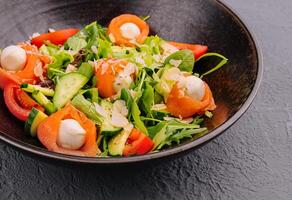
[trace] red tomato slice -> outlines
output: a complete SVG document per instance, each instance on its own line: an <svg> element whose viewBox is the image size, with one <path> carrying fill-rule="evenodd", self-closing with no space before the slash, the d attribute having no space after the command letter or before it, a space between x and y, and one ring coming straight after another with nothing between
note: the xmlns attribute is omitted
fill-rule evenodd
<svg viewBox="0 0 292 200"><path fill-rule="evenodd" d="M152 140L147 136L145 134L134 128L131 133L124 148L123 153L124 156L137 155L141 155L145 154L151 150L154 144Z"/></svg>
<svg viewBox="0 0 292 200"><path fill-rule="evenodd" d="M63 45L67 40L69 38L74 35L78 32L79 32L79 29L75 29L71 28L72 29L66 29L58 30L54 32L41 34L42 35L32 38L31 42L39 48L40 47L41 47L44 41L49 41L54 44L57 45Z"/></svg>
<svg viewBox="0 0 292 200"><path fill-rule="evenodd" d="M3 97L4 96L5 103L10 112L17 118L22 121L26 121L29 115L30 111L29 109L22 108L18 103L15 98L15 93L14 95L15 88L19 88L19 86L14 84L9 84L4 87Z"/></svg>
<svg viewBox="0 0 292 200"><path fill-rule="evenodd" d="M170 44L176 47L180 50L187 49L192 51L195 57L195 59L197 59L206 53L208 49L208 46L196 44L179 43L177 42L167 42Z"/></svg>
<svg viewBox="0 0 292 200"><path fill-rule="evenodd" d="M25 92L19 88L15 88L14 91L15 98L16 98L19 104L22 108L30 110L34 107L39 110L43 112L44 112L44 108L35 101Z"/></svg>

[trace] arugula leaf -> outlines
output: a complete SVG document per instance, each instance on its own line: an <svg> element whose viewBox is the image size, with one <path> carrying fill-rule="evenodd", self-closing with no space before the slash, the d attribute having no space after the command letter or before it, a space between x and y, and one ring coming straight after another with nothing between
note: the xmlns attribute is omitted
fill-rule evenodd
<svg viewBox="0 0 292 200"><path fill-rule="evenodd" d="M194 124L201 125L204 121L203 117L201 116L196 116L193 121L192 124Z"/></svg>
<svg viewBox="0 0 292 200"><path fill-rule="evenodd" d="M140 101L141 101L143 111L148 115L149 114L151 114L151 109L154 104L154 90L152 86L148 83L145 84L145 88L144 90Z"/></svg>
<svg viewBox="0 0 292 200"><path fill-rule="evenodd" d="M195 129L200 128L200 125L194 124L189 124L178 121L180 120L174 119L169 121L168 122L168 131L174 131L178 129L185 129L183 128Z"/></svg>
<svg viewBox="0 0 292 200"><path fill-rule="evenodd" d="M191 129L184 129L172 135L171 135L166 139L162 142L160 144L157 148L158 150L162 148L162 147L166 145L170 146L173 142L176 142L178 144L182 141L180 140L187 138L191 138L196 139L192 136L196 134L197 137L196 138L200 137L207 133L207 128L203 127L205 128Z"/></svg>
<svg viewBox="0 0 292 200"><path fill-rule="evenodd" d="M125 101L126 106L128 110L128 119L131 119L131 111L132 107L133 99L129 91L130 90L128 90L124 88L121 91L121 93L120 98Z"/></svg>
<svg viewBox="0 0 292 200"><path fill-rule="evenodd" d="M132 117L134 121L135 127L145 134L148 135L148 132L143 122L140 117L140 115L141 113L137 104L134 100L131 107L131 109Z"/></svg>
<svg viewBox="0 0 292 200"><path fill-rule="evenodd" d="M161 122L155 126L158 126L156 127L157 131L155 135L152 140L154 144L153 149L154 149L159 146L162 142L166 140L168 136L166 131L167 129L167 122Z"/></svg>
<svg viewBox="0 0 292 200"><path fill-rule="evenodd" d="M164 63L165 65L168 64L172 65L171 62L173 60L179 61L181 63L178 66L179 69L183 71L192 72L193 70L194 65L195 61L194 55L193 55L192 51L188 50L181 50L172 54L166 58Z"/></svg>
<svg viewBox="0 0 292 200"><path fill-rule="evenodd" d="M194 67L194 73L202 74L201 75L201 77L209 74L217 70L223 66L228 62L228 59L222 55L217 53L206 53L197 60Z"/></svg>
<svg viewBox="0 0 292 200"><path fill-rule="evenodd" d="M159 134L159 132L162 132L166 133L167 121L163 121L159 123L154 126L148 127L148 129L149 137L153 139L157 134ZM163 133L160 133L161 134Z"/></svg>

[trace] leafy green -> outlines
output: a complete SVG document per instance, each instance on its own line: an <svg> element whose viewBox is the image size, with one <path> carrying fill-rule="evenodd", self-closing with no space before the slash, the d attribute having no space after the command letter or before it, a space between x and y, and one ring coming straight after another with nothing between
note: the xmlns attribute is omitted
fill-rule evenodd
<svg viewBox="0 0 292 200"><path fill-rule="evenodd" d="M73 36L68 39L66 45L71 49L75 51L78 51L83 48L86 47L87 43L84 35L83 37L82 35L80 32L78 33L77 34Z"/></svg>
<svg viewBox="0 0 292 200"><path fill-rule="evenodd" d="M95 45L97 41L98 38L101 38L99 39L110 41L107 34L107 30L99 24L96 22L94 22L86 26L84 32L86 36L87 44L86 48L91 48L91 46Z"/></svg>
<svg viewBox="0 0 292 200"><path fill-rule="evenodd" d="M92 46L98 46L98 39L102 39L101 40L110 42L109 38L108 38L106 29L100 25L96 22L92 22L92 23L86 26L80 31L76 34L67 40L66 44L64 45L66 46L70 49L71 49L77 52L78 51L83 48L85 48L91 50Z"/></svg>
<svg viewBox="0 0 292 200"><path fill-rule="evenodd" d="M98 51L98 56L101 57L106 58L111 56L109 55L112 55L111 43L110 42L106 40L98 39L98 46L97 53Z"/></svg>
<svg viewBox="0 0 292 200"><path fill-rule="evenodd" d="M73 62L74 59L72 55L66 51L64 50L60 51L59 50L56 54L52 55L53 63L48 65L48 72L47 74L48 78L53 79L53 77L58 75L63 71L60 69L67 67L68 64L72 62Z"/></svg>
<svg viewBox="0 0 292 200"><path fill-rule="evenodd" d="M193 55L192 51L188 50L181 50L172 54L166 58L164 64L171 64L172 62L170 61L175 60L179 62L181 63L178 66L179 69L183 71L192 72L193 70L194 65L195 61L194 55Z"/></svg>
<svg viewBox="0 0 292 200"><path fill-rule="evenodd" d="M148 16L140 16L140 17L143 21L147 21L151 16L147 15Z"/></svg>
<svg viewBox="0 0 292 200"><path fill-rule="evenodd" d="M151 109L154 104L154 90L152 86L148 83L146 83L145 86L145 88L143 92L142 96L140 100L142 105L142 108L147 115L147 113L149 114L151 113Z"/></svg>
<svg viewBox="0 0 292 200"><path fill-rule="evenodd" d="M148 127L148 131L149 135L153 140L154 144L154 150L156 147L159 151L163 146L168 145L169 145L174 142L179 143L182 139L187 138L193 137L195 134L199 134L203 132L206 132L207 128L200 128L200 125L196 124L199 122L200 123L198 120L203 118L197 117L194 121L193 123L189 124L184 123L178 120L179 119L175 119L168 121L162 121L158 123L158 124L154 126Z"/></svg>
<svg viewBox="0 0 292 200"><path fill-rule="evenodd" d="M129 112L128 117L130 120L131 116L131 111L133 100L133 99L129 91L130 90L128 90L124 88L121 91L121 93L120 98L125 101L126 106L128 110L128 114Z"/></svg>
<svg viewBox="0 0 292 200"><path fill-rule="evenodd" d="M148 128L149 134L149 135L152 139L154 143L154 145L153 149L154 149L160 144L164 141L166 140L167 136L167 131L166 133L167 127L167 122L165 121L158 123L156 126Z"/></svg>
<svg viewBox="0 0 292 200"><path fill-rule="evenodd" d="M200 134L200 136L204 135L207 131L207 128L203 127L205 128L189 129L184 129L174 134L169 136L169 137L162 142L161 142L157 148L158 150L162 148L162 147L166 145L170 145L174 142L176 142L178 144L180 143L182 139L189 138L193 138L193 135L198 134Z"/></svg>
<svg viewBox="0 0 292 200"><path fill-rule="evenodd" d="M168 121L168 130L170 131L174 131L178 129L185 129L183 128L195 129L200 128L200 126L196 124L190 124L184 123L178 120L175 119L173 120Z"/></svg>
<svg viewBox="0 0 292 200"><path fill-rule="evenodd" d="M108 137L103 137L102 142L103 140L102 144L103 152L101 153L101 157L107 157L109 153L108 146L108 139L109 141Z"/></svg>
<svg viewBox="0 0 292 200"><path fill-rule="evenodd" d="M161 51L160 46L163 40L157 36L151 36L147 37L144 43L137 46L137 48L129 47L125 47L113 46L111 47L112 53L112 54L114 58L125 59L132 63L136 64L138 67L142 68L146 67L151 68L156 68L160 66L163 66L163 63L160 58Z"/></svg>
<svg viewBox="0 0 292 200"><path fill-rule="evenodd" d="M140 115L141 113L137 104L134 100L131 107L131 114L136 128L138 129L145 134L148 135L148 132L143 122L140 117Z"/></svg>
<svg viewBox="0 0 292 200"><path fill-rule="evenodd" d="M81 93L82 93L84 97L88 100L93 103L97 103L99 102L98 89L96 88L89 88L91 89L87 89L80 92Z"/></svg>
<svg viewBox="0 0 292 200"><path fill-rule="evenodd" d="M59 51L60 48L58 46L48 43L47 43L48 45L43 44L40 48L39 50L41 54L47 55L51 56L55 54Z"/></svg>
<svg viewBox="0 0 292 200"><path fill-rule="evenodd" d="M87 117L93 121L98 125L101 126L103 120L102 116L101 116L97 113L93 104L89 101L85 99L83 95L79 93L73 98L71 102L74 107L84 113Z"/></svg>
<svg viewBox="0 0 292 200"><path fill-rule="evenodd" d="M202 75L201 76L201 77L209 74L217 70L223 66L228 62L228 59L222 55L217 53L206 53L197 60L194 67L194 72Z"/></svg>

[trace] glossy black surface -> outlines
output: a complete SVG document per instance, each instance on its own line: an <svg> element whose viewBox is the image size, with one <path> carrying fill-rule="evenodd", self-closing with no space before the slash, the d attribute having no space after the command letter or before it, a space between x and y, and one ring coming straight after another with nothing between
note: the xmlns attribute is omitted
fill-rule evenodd
<svg viewBox="0 0 292 200"><path fill-rule="evenodd" d="M10 3L4 4L11 11L5 20L0 20L0 43L2 47L25 40L35 32L45 32L50 28L56 29L70 27L81 27L95 20L106 26L112 18L123 13L131 13L139 15L151 15L149 23L153 32L166 39L182 42L207 44L210 52L218 52L229 58L229 63L220 70L205 78L213 92L217 106L212 119L207 121L207 126L211 133L193 142L189 140L177 146L172 147L161 152L143 156L127 158L109 158L105 159L72 157L48 152L35 140L23 134L23 124L19 122L8 112L0 96L0 124L1 138L21 148L43 155L60 159L70 160L79 162L104 163L134 162L172 155L195 147L218 135L236 121L247 108L255 95L258 86L261 73L260 59L254 42L249 32L239 19L224 5L215 1L202 1L198 0L176 1L157 0L137 1L78 1L62 2L49 0L51 1L40 1L34 4L17 4L12 7ZM30 12L26 12L29 8Z"/></svg>

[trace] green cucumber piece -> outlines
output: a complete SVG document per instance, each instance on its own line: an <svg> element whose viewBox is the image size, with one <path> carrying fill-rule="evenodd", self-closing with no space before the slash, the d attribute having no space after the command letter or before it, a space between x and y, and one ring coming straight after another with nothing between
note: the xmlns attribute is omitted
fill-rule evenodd
<svg viewBox="0 0 292 200"><path fill-rule="evenodd" d="M116 135L109 141L108 146L109 154L113 156L121 156L127 140L131 132L132 131L124 130L118 134Z"/></svg>
<svg viewBox="0 0 292 200"><path fill-rule="evenodd" d="M26 122L25 123L25 131L31 135L33 137L35 137L37 132L37 128L40 123L45 120L48 116L39 110L33 107L30 113Z"/></svg>
<svg viewBox="0 0 292 200"><path fill-rule="evenodd" d="M54 96L54 90L49 88L42 87L37 85L27 84L29 83L25 83L21 85L21 89L27 92L32 93L37 90L41 92L46 96Z"/></svg>
<svg viewBox="0 0 292 200"><path fill-rule="evenodd" d="M101 126L100 131L102 135L108 136L110 137L115 135L121 131L123 129L119 127L116 127L112 126L109 122L110 118L106 118L103 122ZM111 115L113 107L113 104L110 102L106 100L102 100L100 103L100 105L108 115L109 116Z"/></svg>
<svg viewBox="0 0 292 200"><path fill-rule="evenodd" d="M87 82L89 79L85 76L79 73L75 72L71 72L71 73L66 74L59 79L56 86L55 90L55 94L53 98L53 102L57 109L59 109L63 107L66 103L70 101Z"/></svg>
<svg viewBox="0 0 292 200"><path fill-rule="evenodd" d="M53 103L41 92L37 90L32 93L32 97L42 106L44 107L46 111L49 115L57 111L57 110Z"/></svg>
<svg viewBox="0 0 292 200"><path fill-rule="evenodd" d="M121 131L123 129L119 127L115 127L111 125L111 124L106 121L104 121L101 126L100 129L100 133L105 136L111 137L115 135Z"/></svg>
<svg viewBox="0 0 292 200"><path fill-rule="evenodd" d="M86 62L83 62L78 69L78 73L79 73L85 76L89 79L92 77L94 69L93 70L93 66Z"/></svg>

